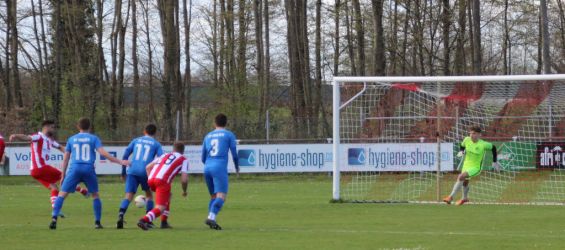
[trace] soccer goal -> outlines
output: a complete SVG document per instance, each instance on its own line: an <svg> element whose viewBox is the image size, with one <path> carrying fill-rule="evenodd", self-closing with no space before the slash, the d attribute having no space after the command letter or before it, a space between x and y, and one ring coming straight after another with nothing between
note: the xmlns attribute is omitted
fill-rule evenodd
<svg viewBox="0 0 565 250"><path fill-rule="evenodd" d="M493 170L491 153L485 154L480 175L471 179L469 198L472 203L507 204L565 204L565 75L518 75L512 76L398 77L333 77L333 199L337 201L356 202L409 202L434 203L450 192L463 159L457 157L460 143L468 134L469 126L479 126L483 131L481 138L492 143L497 147L500 170Z"/></svg>

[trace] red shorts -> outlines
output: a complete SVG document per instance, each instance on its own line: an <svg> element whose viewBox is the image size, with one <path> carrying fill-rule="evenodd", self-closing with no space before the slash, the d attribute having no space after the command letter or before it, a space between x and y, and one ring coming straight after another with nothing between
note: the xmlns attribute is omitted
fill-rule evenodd
<svg viewBox="0 0 565 250"><path fill-rule="evenodd" d="M150 179L148 183L150 188L155 194L155 204L163 206L167 206L170 201L171 193L171 184L170 184L165 181L158 179Z"/></svg>
<svg viewBox="0 0 565 250"><path fill-rule="evenodd" d="M47 165L44 166L40 168L35 168L31 170L31 176L38 181L47 188L52 184L56 183L60 180L62 175L61 171L54 167Z"/></svg>
<svg viewBox="0 0 565 250"><path fill-rule="evenodd" d="M0 162L4 154L5 150L5 145L4 140L0 139Z"/></svg>

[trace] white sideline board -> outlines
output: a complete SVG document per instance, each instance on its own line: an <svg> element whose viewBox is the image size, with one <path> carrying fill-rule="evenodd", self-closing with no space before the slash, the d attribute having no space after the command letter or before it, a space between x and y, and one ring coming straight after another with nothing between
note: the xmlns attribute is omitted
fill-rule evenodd
<svg viewBox="0 0 565 250"><path fill-rule="evenodd" d="M249 145L238 145L239 160L242 173L273 173L296 172L332 172L332 144L253 144ZM387 144L341 144L341 156L348 156L340 159L341 171L345 172L350 171L435 171L436 167L435 163L437 143L391 143ZM9 159L9 175L29 175L30 155L30 147L8 147L5 154ZM185 155L189 159L190 173L203 173L204 166L201 161L201 154L202 150L200 145L190 145L185 148ZM121 171L121 166L112 163L97 154L95 165L97 174L106 175L119 175ZM441 158L442 171L453 171L453 143L442 143ZM53 149L47 160L48 164L61 169L63 154ZM111 154L121 159L126 146L106 146L105 149ZM234 172L233 162L230 155L228 168L230 172ZM164 146L164 152L172 151L172 146Z"/></svg>

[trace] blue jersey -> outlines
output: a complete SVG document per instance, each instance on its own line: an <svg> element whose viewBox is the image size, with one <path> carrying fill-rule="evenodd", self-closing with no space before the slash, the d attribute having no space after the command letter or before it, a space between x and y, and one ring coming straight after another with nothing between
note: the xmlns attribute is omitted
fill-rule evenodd
<svg viewBox="0 0 565 250"><path fill-rule="evenodd" d="M70 165L90 165L94 166L94 163L96 159L96 150L102 147L102 144L99 138L95 135L88 133L79 133L69 138L67 142L65 151L71 153L70 160Z"/></svg>
<svg viewBox="0 0 565 250"><path fill-rule="evenodd" d="M234 134L230 131L225 129L216 129L205 136L202 147L202 161L205 165L205 168L215 168L219 167L227 170L227 166L229 154L230 150L234 162L237 169L238 167L238 156L236 146L236 138Z"/></svg>
<svg viewBox="0 0 565 250"><path fill-rule="evenodd" d="M144 136L132 140L128 147L126 148L124 153L123 160L129 159L130 155L133 155L130 162L130 166L127 170L127 174L145 177L147 175L146 170L146 166L150 163L157 157L163 155L163 150L161 144L156 140L152 137L148 136Z"/></svg>

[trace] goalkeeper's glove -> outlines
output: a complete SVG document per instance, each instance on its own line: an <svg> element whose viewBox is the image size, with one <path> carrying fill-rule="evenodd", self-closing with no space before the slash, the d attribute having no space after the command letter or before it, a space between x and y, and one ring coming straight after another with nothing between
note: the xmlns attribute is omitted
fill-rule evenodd
<svg viewBox="0 0 565 250"><path fill-rule="evenodd" d="M501 165L497 162L493 162L492 166L496 171L500 171L501 169Z"/></svg>
<svg viewBox="0 0 565 250"><path fill-rule="evenodd" d="M458 158L462 158L464 155L465 154L464 151L459 151L459 153L457 155Z"/></svg>

